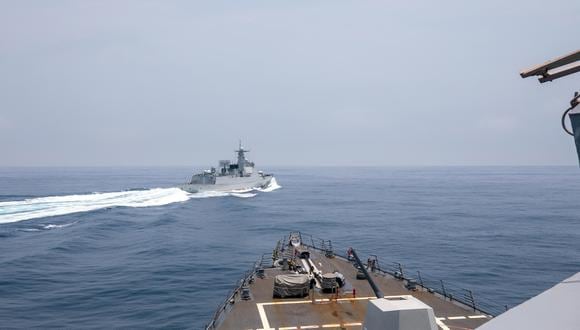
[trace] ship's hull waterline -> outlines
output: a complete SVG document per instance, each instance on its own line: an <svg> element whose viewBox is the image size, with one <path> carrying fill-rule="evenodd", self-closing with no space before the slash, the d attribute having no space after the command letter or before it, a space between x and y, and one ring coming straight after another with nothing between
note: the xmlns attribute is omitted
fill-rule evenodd
<svg viewBox="0 0 580 330"><path fill-rule="evenodd" d="M182 184L179 188L190 193L194 193L210 191L217 192L232 192L247 191L255 189L260 189L267 188L272 180L273 176L269 175L260 176L256 175L254 175L247 177L238 177L224 176L216 177L216 181L215 184Z"/></svg>

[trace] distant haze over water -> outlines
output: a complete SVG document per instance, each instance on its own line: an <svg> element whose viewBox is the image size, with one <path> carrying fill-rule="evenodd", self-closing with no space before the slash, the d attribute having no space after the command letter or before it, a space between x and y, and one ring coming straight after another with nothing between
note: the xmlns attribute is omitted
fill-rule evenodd
<svg viewBox="0 0 580 330"><path fill-rule="evenodd" d="M253 152L249 155L256 163L280 166L353 165L574 165L577 160L572 139L560 128L560 117L578 86L579 74L541 85L533 78L522 80L519 75L520 70L576 50L580 0L539 1L535 0L439 1L426 0L406 1L197 1L183 0L161 1L0 1L0 140L2 144L0 166L111 166L170 165L188 166L230 157L240 138Z"/></svg>

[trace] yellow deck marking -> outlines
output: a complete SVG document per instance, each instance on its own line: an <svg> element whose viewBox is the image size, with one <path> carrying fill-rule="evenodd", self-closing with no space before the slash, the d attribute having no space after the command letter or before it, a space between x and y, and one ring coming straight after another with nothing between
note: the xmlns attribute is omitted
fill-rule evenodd
<svg viewBox="0 0 580 330"><path fill-rule="evenodd" d="M351 298L342 298L336 299L339 301L348 301L359 300L363 300L376 299L376 297L374 296L371 296L367 297L361 297Z"/></svg>
<svg viewBox="0 0 580 330"><path fill-rule="evenodd" d="M299 300L297 301L275 301L256 304L262 323L263 328L257 330L275 330L271 328L263 306L274 305L288 305L312 303L312 300ZM436 317L436 323L442 330L451 330L443 322L445 319L450 320L477 319L487 318L490 316L484 315L472 315L468 316L460 316L440 317ZM278 328L280 330L307 329L330 328L336 328L341 327L341 324L325 324L321 325L314 325L282 327ZM377 297L371 296L366 297L327 299L316 299L315 302L326 302L335 301L342 302L374 299ZM343 327L362 326L362 322L354 322L348 323L342 325ZM393 298L398 296L389 296Z"/></svg>
<svg viewBox="0 0 580 330"><path fill-rule="evenodd" d="M448 327L440 320L438 319L440 318L436 318L436 322L439 327L444 330L450 330L449 327Z"/></svg>
<svg viewBox="0 0 580 330"><path fill-rule="evenodd" d="M268 320L264 309L263 304L256 304L258 309L259 314L262 324L262 328L265 329L270 329L269 321Z"/></svg>
<svg viewBox="0 0 580 330"><path fill-rule="evenodd" d="M479 319L488 318L491 316L485 315L471 315L467 316L457 316L443 317L439 317L435 319L442 321L447 319L448 320L454 320L471 319Z"/></svg>
<svg viewBox="0 0 580 330"><path fill-rule="evenodd" d="M257 305L274 305L291 304L295 304L310 303L313 301L309 300L302 300L300 301L276 301L261 303L257 303Z"/></svg>
<svg viewBox="0 0 580 330"><path fill-rule="evenodd" d="M473 319L488 318L488 316L486 315L474 315L472 316L468 316L468 318Z"/></svg>
<svg viewBox="0 0 580 330"><path fill-rule="evenodd" d="M275 301L260 303L256 303L256 305L262 306L273 305L294 304L312 303L312 301L310 300L299 300L297 301ZM377 297L371 296L368 297L344 298L335 299L338 301L350 301L363 300L374 299ZM331 301L331 299L317 299L314 301L319 302Z"/></svg>
<svg viewBox="0 0 580 330"><path fill-rule="evenodd" d="M337 324L333 324L315 325L295 326L283 327L279 327L278 330L290 330L309 329L317 329L321 327L324 328L345 327L349 327L362 326L362 322L351 322L353 323ZM263 329L256 329L259 330L265 330Z"/></svg>
<svg viewBox="0 0 580 330"><path fill-rule="evenodd" d="M258 311L262 324L262 328L257 330L274 330L270 326L264 307L264 306L275 305L286 305L312 303L312 300L300 300L296 301L276 301L261 303L256 303ZM349 301L365 300L374 299L377 297L371 296L368 297L344 298L335 299L340 302ZM287 330L294 329L314 329L321 328L317 325L306 325L308 326L292 327L282 327L278 329L282 330L287 329ZM327 324L320 326L324 328L340 327L341 324ZM344 326L360 326L363 324L359 322L350 323L344 324ZM331 301L330 299L316 299L315 302L326 302Z"/></svg>

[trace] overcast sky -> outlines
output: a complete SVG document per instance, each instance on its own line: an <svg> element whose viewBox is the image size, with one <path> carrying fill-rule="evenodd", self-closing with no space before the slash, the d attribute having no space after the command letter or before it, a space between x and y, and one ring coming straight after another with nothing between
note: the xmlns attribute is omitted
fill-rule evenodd
<svg viewBox="0 0 580 330"><path fill-rule="evenodd" d="M534 78L520 79L519 70L580 48L580 4L579 0L393 1L188 1L12 1L0 0L0 166L80 165L213 165L219 159L231 157L240 137L252 150L251 157L259 165L506 165L577 164L572 138L564 134L559 125L560 115L579 86L580 74L542 85Z"/></svg>

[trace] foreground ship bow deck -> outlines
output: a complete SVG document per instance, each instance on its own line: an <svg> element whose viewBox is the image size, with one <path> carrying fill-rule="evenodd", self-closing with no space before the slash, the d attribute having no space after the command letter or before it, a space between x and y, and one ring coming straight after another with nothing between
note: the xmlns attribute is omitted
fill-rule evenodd
<svg viewBox="0 0 580 330"><path fill-rule="evenodd" d="M378 302L375 292L381 292L387 305L405 309L414 309L401 303L424 305L434 313L433 329L451 330L456 329L475 329L493 317L477 307L472 295L470 303L456 298L451 294L438 292L400 274L382 270L378 265L378 260L369 258L368 265L363 266L376 286L374 291L361 269L351 256L335 256L330 247L298 244L292 236L287 240L280 241L272 256L264 256L246 276L215 314L207 329L277 329L281 330L300 329L363 329L370 301ZM273 298L286 291L273 290L278 284L275 277L282 278L286 275L298 273L305 275L290 275L297 277L306 276L310 279L305 294L301 297ZM341 284L333 284L334 288L329 289L327 279ZM287 292L289 297L294 293L301 295L300 291ZM404 329L402 325L391 329Z"/></svg>

